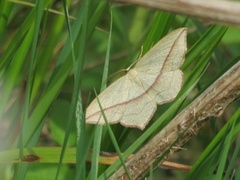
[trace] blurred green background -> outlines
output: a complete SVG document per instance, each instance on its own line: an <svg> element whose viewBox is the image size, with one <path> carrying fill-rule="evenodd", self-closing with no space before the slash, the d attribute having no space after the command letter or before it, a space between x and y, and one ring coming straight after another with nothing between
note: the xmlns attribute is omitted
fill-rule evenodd
<svg viewBox="0 0 240 180"><path fill-rule="evenodd" d="M68 26L64 12L63 4L59 1L26 2L22 1L5 1L0 2L1 15L0 20L0 151L8 151L12 149L30 147L47 147L51 152L51 147L77 147L76 155L81 148L82 159L77 161L78 165L64 163L61 169L59 179L67 179L77 177L87 177L93 170L90 163L85 163L89 149L92 145L93 137L96 130L94 125L78 126L84 121L75 119L76 102L80 103L83 113L90 102L95 98L94 89L100 94L105 59L110 58L107 83L109 85L124 74L123 70L127 68L143 54L147 52L150 47L169 32L180 27L188 27L187 41L189 49L200 44L199 39L212 28L217 32L224 33L222 40L220 35L214 38L220 41L212 47L205 47L201 44L205 49L200 52L194 51L196 57L191 60L186 59L183 70L186 79L191 79L192 71L197 65L205 52L210 48L214 51L206 58L205 71L183 104L179 109L182 109L204 90L221 74L231 67L234 63L238 62L240 45L240 29L236 27L221 26L210 24L198 19L132 5L110 4L106 1L68 1L69 18L70 26ZM210 120L205 128L183 148L187 148L169 158L172 161L188 165L193 165L203 151L239 107L239 100L229 106L221 118L214 118ZM56 173L59 163L53 164L40 163L20 166L2 163L2 173L5 179L19 178L30 179L52 179L56 177ZM125 128L118 124L111 126L122 153L144 133L138 129ZM156 169L153 174L152 179L183 179L187 173L174 170ZM100 151L117 152L105 127L100 142ZM159 106L147 128L157 120L173 103ZM107 166L99 165L96 176L102 174ZM74 93L79 92L82 99L73 98ZM73 44L74 46L75 59L71 54ZM110 46L110 56L105 55ZM39 156L44 156L45 152L39 152ZM110 37L110 26L112 26L112 33ZM209 39L202 39L207 43ZM68 115L72 109L72 116ZM82 171L79 176L79 167ZM230 154L235 150L230 149ZM138 145L139 149L143 144Z"/></svg>

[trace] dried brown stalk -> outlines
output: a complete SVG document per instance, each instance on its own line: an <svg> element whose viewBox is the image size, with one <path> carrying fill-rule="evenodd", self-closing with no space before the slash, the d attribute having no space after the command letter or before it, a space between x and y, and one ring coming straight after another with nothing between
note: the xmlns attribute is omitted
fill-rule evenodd
<svg viewBox="0 0 240 180"><path fill-rule="evenodd" d="M195 135L196 135L210 117L216 117L220 116L226 107L240 95L240 61L236 64L223 75L186 108L179 114L160 132L156 135L126 163L126 165L133 179L137 179L141 177L149 168L152 163L160 156L165 152L171 148L172 144L178 140L177 146L181 147L182 146ZM117 172L110 177L110 179L114 179L118 176L118 179L128 179L123 167L120 167ZM180 139L179 138L179 132L184 132L188 127L188 130L184 133ZM177 150L172 148L169 154L171 154Z"/></svg>
<svg viewBox="0 0 240 180"><path fill-rule="evenodd" d="M116 3L121 3L136 4L142 6L160 10L182 14L199 18L221 23L221 24L236 25L240 26L240 3L238 2L231 1L215 0L206 1L198 0L111 0Z"/></svg>

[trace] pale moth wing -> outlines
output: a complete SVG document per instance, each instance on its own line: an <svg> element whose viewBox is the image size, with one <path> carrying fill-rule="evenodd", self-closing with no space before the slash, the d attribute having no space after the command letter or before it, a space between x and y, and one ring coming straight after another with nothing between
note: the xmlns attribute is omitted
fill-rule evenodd
<svg viewBox="0 0 240 180"><path fill-rule="evenodd" d="M162 104L173 100L177 95L181 88L183 81L183 74L179 68L183 62L187 48L186 41L187 28L180 28L170 33L162 39L147 52L136 64L134 68L129 70L126 75L122 77L112 84L98 96L100 102L109 124L112 124L120 122L123 126L130 127L136 127L143 130L155 112L158 104ZM105 124L97 99L94 99L86 110L86 123L95 124Z"/></svg>

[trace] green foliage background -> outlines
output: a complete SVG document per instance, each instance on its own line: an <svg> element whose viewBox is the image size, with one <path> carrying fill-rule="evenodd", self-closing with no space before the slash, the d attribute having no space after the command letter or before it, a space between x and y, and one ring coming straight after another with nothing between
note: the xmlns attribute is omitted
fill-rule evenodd
<svg viewBox="0 0 240 180"><path fill-rule="evenodd" d="M239 61L240 32L238 28L215 25L216 24L206 25L203 21L189 17L150 9L142 7L111 4L106 0L70 1L61 3L57 1L35 1L31 2L5 0L0 2L0 132L0 156L2 164L0 169L3 179L51 179L55 178L64 179L73 178L77 179L96 178L104 179L106 174L112 174L121 162L117 162L110 166L98 165L99 151L116 152L122 152L123 160L144 145L151 136L163 128L177 113L191 102L218 77ZM185 62L181 68L184 72L185 82L183 88L174 102L159 106L152 120L143 132L137 129L125 128L118 124L111 126L112 136L105 126L85 125L84 114L87 106L95 96L93 89L98 93L124 73L114 73L126 68L148 51L150 47L169 32L180 27L188 27L188 49ZM235 101L225 112L221 118L212 119L199 135L191 140L186 146L187 150L176 154L171 160L190 165L196 163L192 171L188 174L173 170L164 170L158 169L150 172L150 178L196 178L222 178L224 172L230 176L232 169L236 168L236 178L240 173L236 163L239 159L236 154L239 150L239 143L235 141L239 132L239 101ZM42 163L26 163L10 164L14 160L26 156L29 152L27 148L32 148L31 150L41 158ZM221 167L216 174L211 174L217 167ZM90 147L94 149L92 156L89 155ZM222 127L229 121L226 129ZM56 150L56 146L64 147ZM226 151L220 151L224 147ZM218 132L223 133L217 136ZM198 158L202 154L202 158Z"/></svg>

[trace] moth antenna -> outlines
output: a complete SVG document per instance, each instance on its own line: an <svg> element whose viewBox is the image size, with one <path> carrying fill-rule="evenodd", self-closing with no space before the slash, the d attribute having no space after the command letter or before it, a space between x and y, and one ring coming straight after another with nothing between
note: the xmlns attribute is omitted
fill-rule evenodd
<svg viewBox="0 0 240 180"><path fill-rule="evenodd" d="M125 70L126 73L130 70L132 66L136 64L141 58L143 53L143 46L142 44L141 49L138 59L136 60L126 69Z"/></svg>
<svg viewBox="0 0 240 180"><path fill-rule="evenodd" d="M140 59L142 56L143 50L143 46L141 46L141 49L140 54L137 60L134 61L128 68L120 70L114 73L108 77L108 79L112 78L115 74L122 72L123 72L127 73L131 68L131 67L137 63Z"/></svg>

